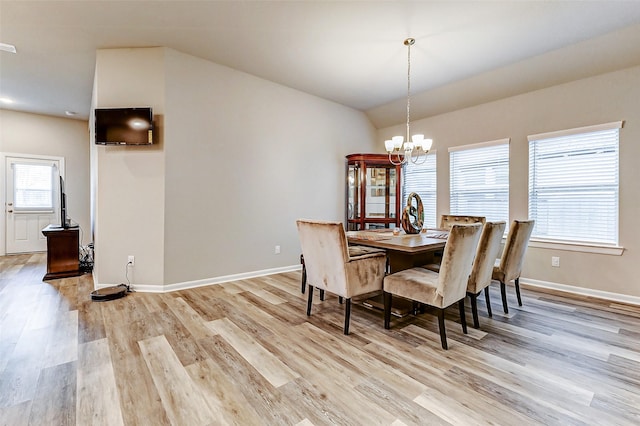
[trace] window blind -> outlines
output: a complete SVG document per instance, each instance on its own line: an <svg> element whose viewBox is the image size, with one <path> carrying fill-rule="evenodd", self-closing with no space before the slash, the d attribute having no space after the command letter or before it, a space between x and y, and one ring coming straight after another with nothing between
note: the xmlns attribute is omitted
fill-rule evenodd
<svg viewBox="0 0 640 426"><path fill-rule="evenodd" d="M408 195L412 192L416 192L422 200L424 209L424 227L432 228L436 227L436 155L433 151L427 155L426 161L422 164L418 165L409 162L403 165L402 201L401 210L406 206Z"/></svg>
<svg viewBox="0 0 640 426"><path fill-rule="evenodd" d="M614 244L618 243L619 144L619 128L622 122L606 125L594 126L599 129L605 126L605 130L585 131L586 128L576 129L579 133L567 131L557 134L529 136L529 217L535 220L536 224L532 235L537 238L563 241Z"/></svg>
<svg viewBox="0 0 640 426"><path fill-rule="evenodd" d="M53 210L53 165L45 165L21 163L22 164L13 164L14 180L14 208L19 211L22 210Z"/></svg>
<svg viewBox="0 0 640 426"><path fill-rule="evenodd" d="M509 138L501 140L459 147L450 149L450 214L461 215L484 216L487 221L509 221Z"/></svg>

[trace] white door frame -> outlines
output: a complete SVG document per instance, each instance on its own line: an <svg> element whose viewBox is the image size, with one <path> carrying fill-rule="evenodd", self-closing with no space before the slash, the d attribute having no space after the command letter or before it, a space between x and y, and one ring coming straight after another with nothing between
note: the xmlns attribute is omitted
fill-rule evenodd
<svg viewBox="0 0 640 426"><path fill-rule="evenodd" d="M7 157L12 157L28 159L47 160L54 160L59 162L60 171L59 172L63 179L65 178L65 161L64 157L55 156L17 153L0 152L0 175L2 178L2 184L0 188L0 256L6 255L6 230L7 222L6 212L7 208L6 203L7 196L6 195L6 184L5 180L6 176L6 163Z"/></svg>

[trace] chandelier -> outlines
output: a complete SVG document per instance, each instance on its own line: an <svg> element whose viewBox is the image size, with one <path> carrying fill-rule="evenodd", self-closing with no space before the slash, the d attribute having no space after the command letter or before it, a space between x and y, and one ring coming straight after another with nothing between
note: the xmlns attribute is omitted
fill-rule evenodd
<svg viewBox="0 0 640 426"><path fill-rule="evenodd" d="M415 134L410 138L410 107L411 85L411 46L415 43L415 39L411 38L407 38L404 42L408 49L407 94L407 109L406 132L406 142L403 136L395 136L391 139L385 141L385 148L388 153L390 162L395 165L405 164L409 160L415 164L421 164L426 161L427 153L431 149L432 139L425 139L423 134Z"/></svg>

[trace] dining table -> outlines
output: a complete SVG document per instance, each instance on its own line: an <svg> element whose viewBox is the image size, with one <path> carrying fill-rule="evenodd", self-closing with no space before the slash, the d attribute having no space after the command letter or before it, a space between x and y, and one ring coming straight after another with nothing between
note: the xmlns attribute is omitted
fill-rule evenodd
<svg viewBox="0 0 640 426"><path fill-rule="evenodd" d="M436 255L443 252L449 232L442 229L425 229L417 234L408 234L403 231L395 232L391 229L385 229L350 231L345 232L349 245L359 245L385 249L389 260L390 273L396 272L416 266L437 262Z"/></svg>

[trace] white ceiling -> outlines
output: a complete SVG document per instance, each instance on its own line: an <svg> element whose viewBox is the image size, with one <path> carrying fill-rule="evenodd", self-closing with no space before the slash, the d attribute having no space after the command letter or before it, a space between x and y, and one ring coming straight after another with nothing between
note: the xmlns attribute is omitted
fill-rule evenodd
<svg viewBox="0 0 640 426"><path fill-rule="evenodd" d="M416 100L412 118L433 114L629 66L640 64L640 1L505 1L499 2L465 1L296 1L8 1L0 0L0 42L16 45L18 54L0 52L0 97L12 98L15 102L2 108L52 115L64 116L66 111L77 111L77 118L87 119L89 113L96 49L107 48L165 46L233 68L367 112L376 127L399 123L404 120L406 96L407 51L402 41L409 35L417 40L412 52L412 91Z"/></svg>

